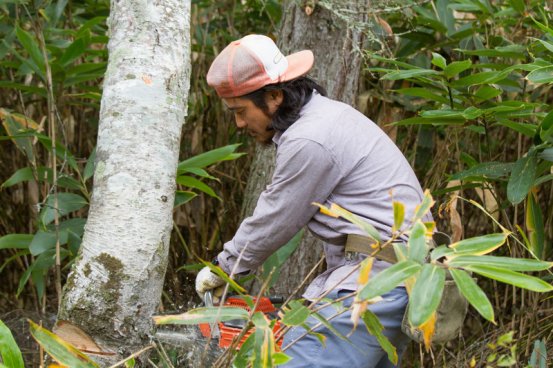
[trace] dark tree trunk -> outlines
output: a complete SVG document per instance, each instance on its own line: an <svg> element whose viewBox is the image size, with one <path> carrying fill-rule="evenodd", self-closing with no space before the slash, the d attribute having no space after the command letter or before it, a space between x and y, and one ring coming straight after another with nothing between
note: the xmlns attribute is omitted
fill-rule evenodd
<svg viewBox="0 0 553 368"><path fill-rule="evenodd" d="M308 49L312 50L315 56L315 64L309 75L327 89L328 97L353 105L355 104L358 88L362 59L361 51L364 38L362 32L351 27L332 11L318 6L308 16L305 8L298 6L297 2L289 1L285 4L279 41L279 46L285 55L299 50ZM282 268L280 277L271 291L272 293L286 296L290 295L309 273L322 256L322 243L307 232L299 247ZM271 180L274 164L274 149L262 149L258 148L246 190L246 196L242 213L245 217L252 213L261 192ZM354 22L365 22L367 11L353 11ZM353 1L339 7L355 9L367 2Z"/></svg>

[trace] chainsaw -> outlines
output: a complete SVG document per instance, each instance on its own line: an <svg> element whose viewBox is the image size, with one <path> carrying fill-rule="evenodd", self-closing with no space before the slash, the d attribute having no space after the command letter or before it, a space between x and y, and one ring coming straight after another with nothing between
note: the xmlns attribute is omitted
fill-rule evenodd
<svg viewBox="0 0 553 368"><path fill-rule="evenodd" d="M219 347L224 348L229 347L236 338L241 334L243 329L246 327L247 321L242 319L236 319L223 322L199 324L199 328L202 335L206 338L210 337L218 340ZM253 303L257 305L254 311L261 312L271 320L276 320L273 329L275 333L280 330L281 324L278 320L277 309L273 304L281 304L285 301L283 297L275 296L270 297L261 297L258 301L256 297L251 297ZM231 296L226 299L223 305L225 306L242 308L250 312L251 308L246 302L243 297L235 296ZM216 307L213 302L213 295L211 291L207 291L204 296L204 302L206 307ZM246 332L238 343L237 348L238 350L246 340L256 329L252 328ZM281 347L282 339L279 339L278 344L279 348Z"/></svg>

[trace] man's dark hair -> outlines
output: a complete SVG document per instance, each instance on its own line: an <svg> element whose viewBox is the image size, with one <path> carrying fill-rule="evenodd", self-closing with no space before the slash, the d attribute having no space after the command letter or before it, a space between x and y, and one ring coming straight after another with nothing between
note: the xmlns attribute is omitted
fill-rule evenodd
<svg viewBox="0 0 553 368"><path fill-rule="evenodd" d="M312 96L313 90L316 90L320 95L326 96L326 90L312 79L308 77L301 77L290 81L268 85L241 97L251 100L255 106L261 109L265 114L269 115L269 111L265 99L266 93L277 90L282 90L283 94L283 100L278 108L272 118L272 129L282 132L289 128L299 117L300 111L304 105L308 103Z"/></svg>

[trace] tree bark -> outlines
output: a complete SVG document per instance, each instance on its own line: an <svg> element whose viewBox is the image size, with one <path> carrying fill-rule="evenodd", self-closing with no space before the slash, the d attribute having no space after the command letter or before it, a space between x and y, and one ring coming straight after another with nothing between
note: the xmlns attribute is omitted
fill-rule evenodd
<svg viewBox="0 0 553 368"><path fill-rule="evenodd" d="M55 331L70 339L74 338L77 346L89 351L114 353L109 356L91 355L106 365L146 346L152 333L152 316L158 308L166 269L172 223L172 215L181 131L186 114L190 69L190 41L189 37L190 1L166 0L154 2L127 0L112 0L108 23L110 31L108 68L105 76L100 116L93 191L88 218L81 248L65 286ZM91 339L84 338L76 328L87 334Z"/></svg>
<svg viewBox="0 0 553 368"><path fill-rule="evenodd" d="M311 49L315 56L315 64L309 75L326 89L329 97L354 106L358 90L362 58L361 52L364 36L360 29L351 26L332 10L317 6L309 16L306 10L292 0L283 5L284 11L279 40L281 50L285 55L304 49ZM307 232L298 248L283 266L279 278L271 292L275 294L287 296L291 294L321 258L323 249L322 243ZM247 185L246 196L242 213L246 216L252 213L259 196L271 179L274 165L274 149L258 149ZM367 13L356 9L366 4L366 1L352 1L345 5L340 5L340 9L351 8L350 20L356 22L364 22Z"/></svg>

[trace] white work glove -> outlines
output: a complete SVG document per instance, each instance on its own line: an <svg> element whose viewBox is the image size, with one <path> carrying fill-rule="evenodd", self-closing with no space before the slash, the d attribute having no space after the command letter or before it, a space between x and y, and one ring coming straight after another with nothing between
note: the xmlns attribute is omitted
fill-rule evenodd
<svg viewBox="0 0 553 368"><path fill-rule="evenodd" d="M208 267L204 267L198 274L195 281L195 285L196 291L202 300L205 302L205 293L211 290L213 295L213 303L216 304L218 303L224 291L224 286L226 282L220 277L211 271Z"/></svg>

